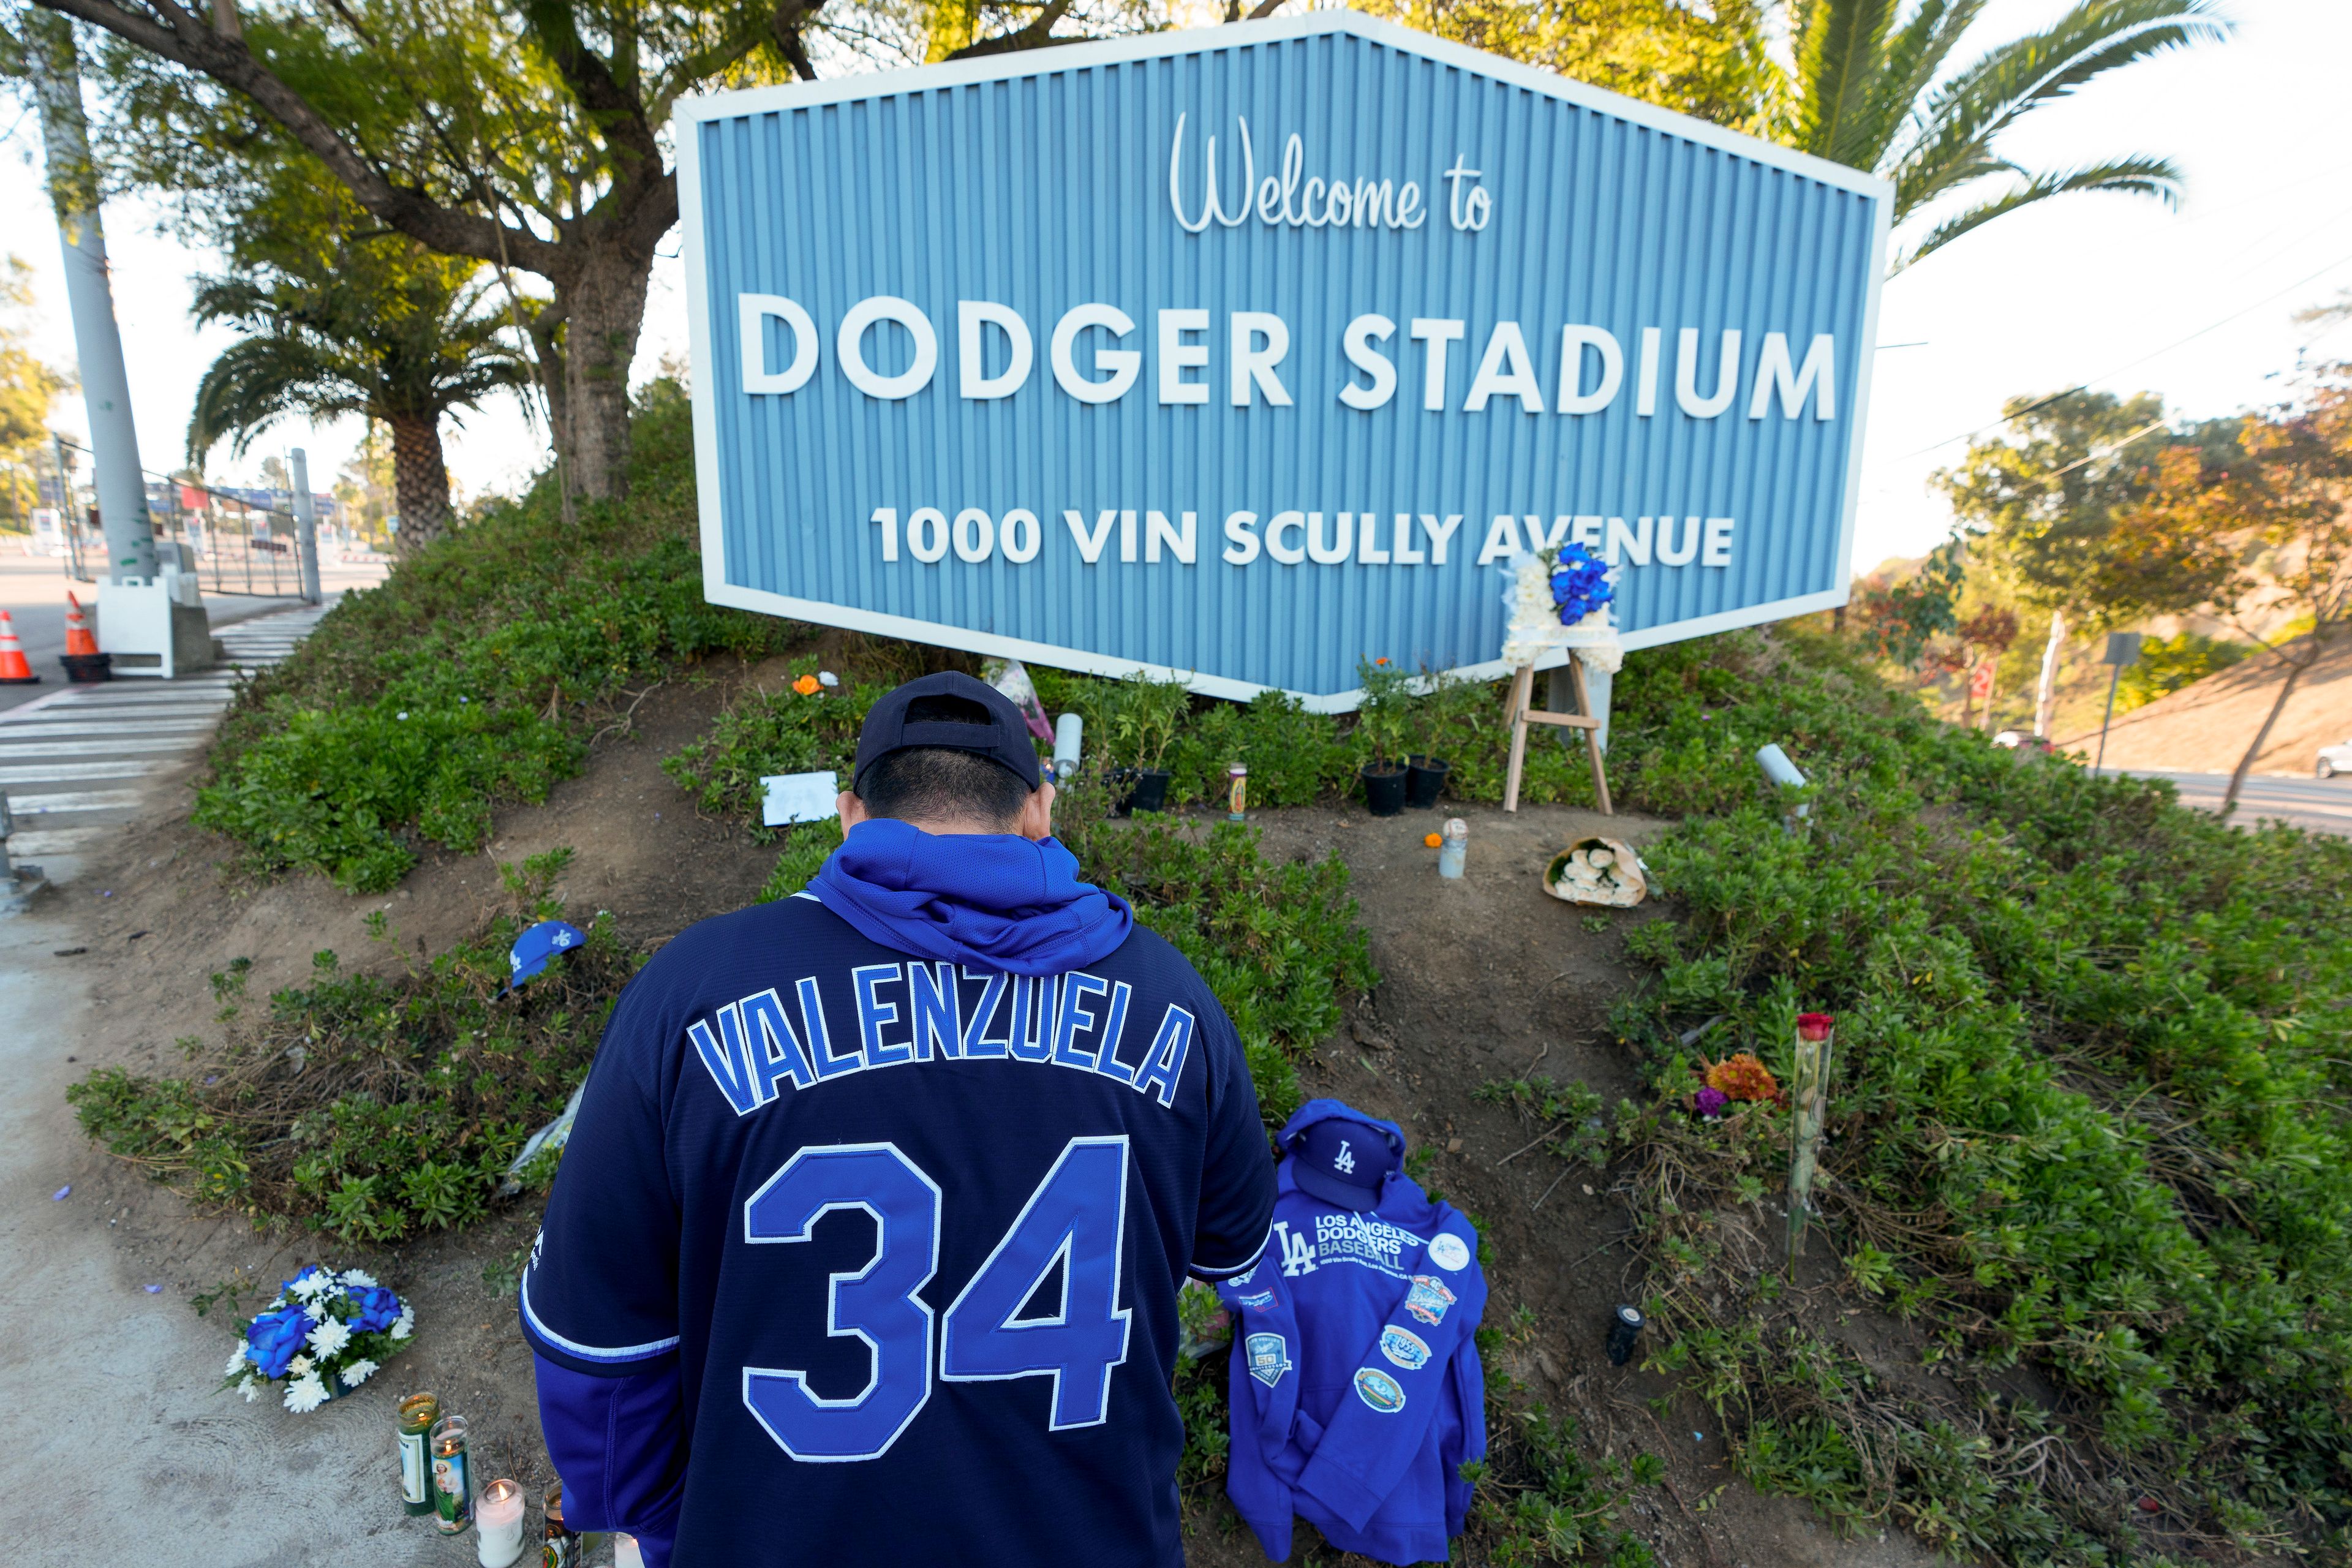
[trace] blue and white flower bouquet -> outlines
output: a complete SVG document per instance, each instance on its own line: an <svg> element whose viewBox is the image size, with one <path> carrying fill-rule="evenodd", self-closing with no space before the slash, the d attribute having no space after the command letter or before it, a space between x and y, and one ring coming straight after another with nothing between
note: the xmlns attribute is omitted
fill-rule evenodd
<svg viewBox="0 0 2352 1568"><path fill-rule="evenodd" d="M1511 582L1503 597L1509 612L1503 653L1505 665L1514 667L1533 663L1550 649L1573 648L1590 668L1613 673L1622 662L1622 647L1610 609L1619 574L1582 544L1571 542L1554 550L1514 554L1506 568Z"/></svg>
<svg viewBox="0 0 2352 1568"><path fill-rule="evenodd" d="M223 1389L235 1388L250 1403L259 1399L264 1384L283 1384L283 1404L289 1412L306 1413L360 1386L393 1355L406 1348L414 1333L414 1309L361 1269L334 1270L311 1264L282 1285L280 1293L243 1326L243 1338L226 1366Z"/></svg>

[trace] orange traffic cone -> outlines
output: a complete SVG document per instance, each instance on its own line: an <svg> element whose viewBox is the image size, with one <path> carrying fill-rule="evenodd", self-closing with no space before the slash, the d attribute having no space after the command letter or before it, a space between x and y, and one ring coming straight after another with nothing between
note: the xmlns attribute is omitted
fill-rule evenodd
<svg viewBox="0 0 2352 1568"><path fill-rule="evenodd" d="M68 596L69 608L67 619L66 640L66 656L95 656L100 651L75 595L69 591Z"/></svg>
<svg viewBox="0 0 2352 1568"><path fill-rule="evenodd" d="M8 612L0 607L0 683L14 684L39 683L40 679L31 668Z"/></svg>

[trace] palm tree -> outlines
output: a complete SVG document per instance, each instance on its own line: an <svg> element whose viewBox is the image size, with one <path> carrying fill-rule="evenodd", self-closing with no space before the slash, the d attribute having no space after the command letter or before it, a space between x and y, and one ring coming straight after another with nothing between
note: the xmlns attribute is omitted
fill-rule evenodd
<svg viewBox="0 0 2352 1568"><path fill-rule="evenodd" d="M1832 161L1879 174L1895 186L1895 220L1898 225L1933 203L1991 177L2010 175L2010 184L1940 220L1895 264L1897 270L1990 220L2052 196L2080 191L2114 191L2177 201L2181 175L2168 159L2132 153L2074 168L2032 172L2000 155L1995 141L2025 113L2067 96L2100 74L2175 48L2226 37L2231 26L2208 0L2082 0L2049 27L1993 48L1967 67L1944 76L1944 64L1988 0L1921 0L1904 16L1904 0L1798 0L1795 15L1796 69L1792 145Z"/></svg>
<svg viewBox="0 0 2352 1568"><path fill-rule="evenodd" d="M495 300L477 262L433 255L402 237L344 237L308 254L297 247L242 277L198 279L191 313L200 324L228 323L247 334L214 362L199 384L186 437L194 464L225 438L237 455L271 422L292 414L320 419L352 414L383 423L392 436L400 554L407 555L443 536L450 522L449 483L439 429L445 413L476 406L497 390L523 388L532 378L529 363L500 339L511 318Z"/></svg>

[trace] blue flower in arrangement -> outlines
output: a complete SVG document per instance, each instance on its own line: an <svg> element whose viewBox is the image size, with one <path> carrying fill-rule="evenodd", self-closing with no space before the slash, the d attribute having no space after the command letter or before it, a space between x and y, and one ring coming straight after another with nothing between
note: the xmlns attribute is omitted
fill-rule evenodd
<svg viewBox="0 0 2352 1568"><path fill-rule="evenodd" d="M266 1377L276 1379L285 1375L289 1361L301 1350L311 1325L302 1306L290 1304L283 1309L256 1317L247 1330L249 1360Z"/></svg>
<svg viewBox="0 0 2352 1568"><path fill-rule="evenodd" d="M1611 570L1582 543L1570 542L1559 549L1549 581L1562 626L1574 626L1614 598Z"/></svg>
<svg viewBox="0 0 2352 1568"><path fill-rule="evenodd" d="M352 1331L360 1332L376 1332L390 1330L402 1315L403 1302L391 1289L378 1286L352 1288L347 1293L358 1313L350 1321Z"/></svg>

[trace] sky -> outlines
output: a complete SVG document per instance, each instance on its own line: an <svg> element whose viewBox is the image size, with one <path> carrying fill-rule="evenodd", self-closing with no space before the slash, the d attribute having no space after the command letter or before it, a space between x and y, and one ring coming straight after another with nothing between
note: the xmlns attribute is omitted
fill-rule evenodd
<svg viewBox="0 0 2352 1568"><path fill-rule="evenodd" d="M2004 399L2088 384L2120 394L2156 391L2178 417L2211 417L2288 398L2303 366L2352 355L2352 328L2297 325L2293 315L2352 288L2352 146L2342 138L2343 63L2352 58L2352 5L2341 0L2223 0L2238 28L2229 42L2175 53L2114 74L2020 122L2000 147L2027 167L2079 164L2134 153L2169 156L2187 175L2180 208L2115 195L2063 197L1990 223L1885 284L1856 527L1855 568L1925 552L1950 531L1950 510L1929 479L1961 457L1970 436L1996 426ZM144 463L153 470L177 467L194 388L227 332L194 331L186 316L191 278L215 263L171 238L155 206L128 197L109 204L105 216ZM512 401L502 401L447 433L451 470L464 497L518 489L540 463L543 444ZM217 482L256 479L263 455L307 447L315 487L324 489L362 434L348 422L272 429L240 463L217 451L207 473ZM4 245L35 267L36 345L57 363L73 360L54 229L27 221ZM635 375L686 350L685 293L675 235L656 267ZM45 221L37 131L26 118L0 143L0 205ZM1956 60L2044 25L2066 9L2062 0L1991 0ZM70 435L82 427L79 406L67 399L55 423Z"/></svg>

